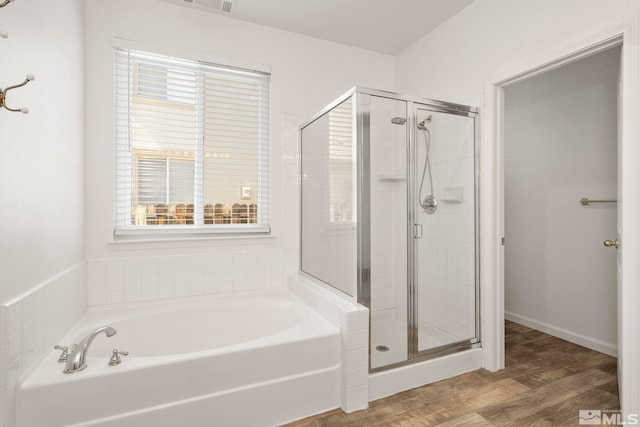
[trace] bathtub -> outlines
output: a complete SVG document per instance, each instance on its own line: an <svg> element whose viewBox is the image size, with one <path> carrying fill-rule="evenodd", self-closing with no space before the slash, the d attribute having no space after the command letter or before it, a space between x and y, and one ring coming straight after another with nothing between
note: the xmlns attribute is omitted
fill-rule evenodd
<svg viewBox="0 0 640 427"><path fill-rule="evenodd" d="M91 308L60 343L66 345L77 342L97 327L107 325L117 329L117 334L109 338L102 334L98 335L89 349L86 369L72 374L63 374L63 364L56 362L60 351L53 351L19 383L17 391L17 427L61 426L172 426L268 426L280 424L340 406L341 372L341 342L339 329L285 289L237 297L203 297L154 303ZM119 365L109 366L108 361L113 349L130 352Z"/></svg>

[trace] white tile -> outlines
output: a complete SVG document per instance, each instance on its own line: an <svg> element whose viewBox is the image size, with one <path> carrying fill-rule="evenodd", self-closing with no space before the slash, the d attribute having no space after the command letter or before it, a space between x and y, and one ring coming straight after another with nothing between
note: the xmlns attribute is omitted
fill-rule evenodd
<svg viewBox="0 0 640 427"><path fill-rule="evenodd" d="M158 289L158 297L161 299L173 298L175 294L173 285L169 286L159 286Z"/></svg>
<svg viewBox="0 0 640 427"><path fill-rule="evenodd" d="M22 298L22 325L28 324L33 322L35 318L36 313L35 312L35 297L33 293L29 293Z"/></svg>
<svg viewBox="0 0 640 427"><path fill-rule="evenodd" d="M6 388L7 391L5 397L5 417L6 421L5 427L15 427L16 413L16 399L15 386L9 384Z"/></svg>
<svg viewBox="0 0 640 427"><path fill-rule="evenodd" d="M7 365L11 365L15 363L20 360L22 352L22 334L20 329L10 336L8 341Z"/></svg>
<svg viewBox="0 0 640 427"><path fill-rule="evenodd" d="M144 258L140 257L135 257L131 258L127 258L125 261L125 276L138 275L138 276L142 274L142 267Z"/></svg>
<svg viewBox="0 0 640 427"><path fill-rule="evenodd" d="M127 289L125 292L125 302L129 303L132 302L138 302L142 300L142 289L138 288L139 289Z"/></svg>
<svg viewBox="0 0 640 427"><path fill-rule="evenodd" d="M190 263L189 256L187 255L180 255L174 257L174 265L175 271L177 274L181 274L189 271Z"/></svg>
<svg viewBox="0 0 640 427"><path fill-rule="evenodd" d="M8 354L8 345L6 344L0 346L0 389L7 384L7 376L8 360L7 362Z"/></svg>
<svg viewBox="0 0 640 427"><path fill-rule="evenodd" d="M125 276L123 275L110 275L107 279L107 292L118 291L124 291L125 287Z"/></svg>
<svg viewBox="0 0 640 427"><path fill-rule="evenodd" d="M8 337L14 334L21 328L22 324L22 299L18 299L20 300L15 301L6 307L6 331Z"/></svg>
<svg viewBox="0 0 640 427"><path fill-rule="evenodd" d="M177 297L183 297L190 296L190 290L189 281L181 278L178 278L175 283L174 288L174 296Z"/></svg>
<svg viewBox="0 0 640 427"><path fill-rule="evenodd" d="M347 408L359 408L363 405L367 405L368 401L368 386L363 386L354 388L347 390Z"/></svg>
<svg viewBox="0 0 640 427"><path fill-rule="evenodd" d="M197 270L195 271L200 270L204 272L207 258L207 254L191 254L189 258L190 266L190 270L192 271Z"/></svg>
<svg viewBox="0 0 640 427"><path fill-rule="evenodd" d="M232 282L233 284L233 292L245 292L247 289L247 280L245 276L238 273L233 275L235 276L234 277Z"/></svg>
<svg viewBox="0 0 640 427"><path fill-rule="evenodd" d="M23 354L29 351L33 350L35 343L35 322L32 322L25 325L22 329L22 352Z"/></svg>
<svg viewBox="0 0 640 427"><path fill-rule="evenodd" d="M107 288L108 278L107 276L99 276L97 277L90 278L88 279L89 285L88 284L89 292L106 292Z"/></svg>
<svg viewBox="0 0 640 427"><path fill-rule="evenodd" d="M34 293L34 309L36 317L42 315L47 311L46 302L46 291L42 288L38 288Z"/></svg>
<svg viewBox="0 0 640 427"><path fill-rule="evenodd" d="M347 341L346 344L346 350L351 351L349 350L354 350L364 348L368 348L369 340L369 333L368 329L361 330L347 333L346 336Z"/></svg>
<svg viewBox="0 0 640 427"><path fill-rule="evenodd" d="M360 349L352 350L347 352L347 369L351 370L368 366L368 348L364 348Z"/></svg>
<svg viewBox="0 0 640 427"><path fill-rule="evenodd" d="M6 408L7 402L7 387L6 385L4 386L0 386L0 426L6 427L8 419L7 414Z"/></svg>
<svg viewBox="0 0 640 427"><path fill-rule="evenodd" d="M23 372L22 367L22 362L21 358L20 358L9 365L7 371L7 387L15 387L16 384Z"/></svg>
<svg viewBox="0 0 640 427"><path fill-rule="evenodd" d="M368 386L368 377L369 373L368 371L368 367L362 367L357 369L347 370L347 382L346 386L348 390L349 389L364 386Z"/></svg>
<svg viewBox="0 0 640 427"><path fill-rule="evenodd" d="M124 276L125 272L125 263L123 259L116 258L107 260L107 276Z"/></svg>
<svg viewBox="0 0 640 427"><path fill-rule="evenodd" d="M126 275L125 278L125 290L127 291L134 290L138 289L138 290L142 288L142 278L141 274L132 274L130 275Z"/></svg>
<svg viewBox="0 0 640 427"><path fill-rule="evenodd" d="M175 266L175 257L171 256L166 256L162 257L158 257L158 277L159 279L164 276L170 275L174 276Z"/></svg>
<svg viewBox="0 0 640 427"><path fill-rule="evenodd" d="M90 292L88 296L88 305L91 306L97 306L106 304L107 301L106 296L106 292Z"/></svg>
<svg viewBox="0 0 640 427"><path fill-rule="evenodd" d="M198 281L190 284L189 289L190 295L193 296L204 295L205 293L205 285L204 281Z"/></svg>
<svg viewBox="0 0 640 427"><path fill-rule="evenodd" d="M107 304L117 304L124 303L125 301L125 294L124 290L114 290L116 291L111 291L107 292Z"/></svg>
<svg viewBox="0 0 640 427"><path fill-rule="evenodd" d="M246 268L248 260L247 257L247 253L245 252L236 252L234 253L233 254L233 261L234 275L239 272L244 272Z"/></svg>
<svg viewBox="0 0 640 427"><path fill-rule="evenodd" d="M157 272L153 274L144 274L143 272L142 281L142 288L145 289L157 289L158 285L158 279Z"/></svg>
<svg viewBox="0 0 640 427"><path fill-rule="evenodd" d="M150 256L151 257L145 257L142 263L142 273L143 277L147 278L157 278L158 274L158 257L154 257Z"/></svg>
<svg viewBox="0 0 640 427"><path fill-rule="evenodd" d="M87 268L88 268L88 277L91 278L99 277L107 275L107 264L106 260L101 259L97 260L89 260Z"/></svg>
<svg viewBox="0 0 640 427"><path fill-rule="evenodd" d="M159 298L158 293L158 288L156 287L147 288L143 287L142 292L142 300L145 301L151 301L155 300Z"/></svg>

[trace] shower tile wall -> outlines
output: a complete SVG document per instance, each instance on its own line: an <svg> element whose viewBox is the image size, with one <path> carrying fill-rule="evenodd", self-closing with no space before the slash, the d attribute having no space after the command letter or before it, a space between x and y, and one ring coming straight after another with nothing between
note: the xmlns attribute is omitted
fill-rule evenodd
<svg viewBox="0 0 640 427"><path fill-rule="evenodd" d="M374 321L396 320L406 324L407 312L407 296L406 292L407 280L407 223L406 170L407 166L406 147L406 125L391 124L391 117L406 118L406 103L372 97L370 108L371 123L370 136L370 166L371 244L371 316Z"/></svg>
<svg viewBox="0 0 640 427"><path fill-rule="evenodd" d="M431 133L431 162L433 170L434 192L440 203L436 214L427 215L419 208L418 221L424 225L424 236L420 243L418 279L419 287L419 315L420 331L426 330L437 340L450 342L475 337L475 300L474 161L474 129L473 120L465 117L433 114L434 120L429 126ZM424 159L424 135L418 134L418 159ZM423 193L423 197L429 193L427 176ZM422 173L423 161L418 161L418 172Z"/></svg>

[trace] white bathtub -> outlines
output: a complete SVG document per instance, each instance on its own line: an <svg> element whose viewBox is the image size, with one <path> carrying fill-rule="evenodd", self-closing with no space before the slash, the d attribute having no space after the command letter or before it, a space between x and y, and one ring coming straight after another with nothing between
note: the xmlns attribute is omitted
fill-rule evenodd
<svg viewBox="0 0 640 427"><path fill-rule="evenodd" d="M205 297L157 303L90 309L61 343L65 345L77 342L97 327L108 325L116 329L118 333L109 339L103 333L97 336L89 350L86 370L71 374L62 374L63 364L57 363L58 351L52 351L39 366L20 382L17 392L17 427L61 426L130 426L141 427L182 426L267 426L276 425L340 406L341 368L340 330L287 291L283 290L237 297ZM107 366L113 348L130 352L119 366Z"/></svg>

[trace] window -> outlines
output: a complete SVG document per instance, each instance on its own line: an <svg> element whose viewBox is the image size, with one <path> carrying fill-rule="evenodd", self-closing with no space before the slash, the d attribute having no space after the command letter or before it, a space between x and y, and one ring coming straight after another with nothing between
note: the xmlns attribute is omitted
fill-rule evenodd
<svg viewBox="0 0 640 427"><path fill-rule="evenodd" d="M267 73L174 58L127 49L116 49L116 137L117 153L116 168L115 235L183 233L268 233L270 221L270 115L269 111L270 77Z"/></svg>
<svg viewBox="0 0 640 427"><path fill-rule="evenodd" d="M353 122L352 100L350 98L329 111L328 171L328 186L327 191L329 199L329 223L351 223L353 219L353 172L354 168L353 161L353 138L352 134Z"/></svg>

